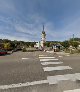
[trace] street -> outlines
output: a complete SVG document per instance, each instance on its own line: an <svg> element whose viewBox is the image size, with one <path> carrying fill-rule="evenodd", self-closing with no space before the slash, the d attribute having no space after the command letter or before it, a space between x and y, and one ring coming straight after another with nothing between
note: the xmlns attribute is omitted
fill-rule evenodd
<svg viewBox="0 0 80 92"><path fill-rule="evenodd" d="M34 52L15 52L9 55L1 56L0 57L0 92L80 92L80 55L62 55L53 53L38 51ZM73 91L74 90L76 91Z"/></svg>

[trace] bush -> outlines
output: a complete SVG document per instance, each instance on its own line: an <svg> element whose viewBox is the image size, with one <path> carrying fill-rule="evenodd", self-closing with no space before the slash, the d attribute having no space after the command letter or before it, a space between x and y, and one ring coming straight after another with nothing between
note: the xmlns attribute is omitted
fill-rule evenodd
<svg viewBox="0 0 80 92"><path fill-rule="evenodd" d="M80 53L80 49L78 49L77 52Z"/></svg>
<svg viewBox="0 0 80 92"><path fill-rule="evenodd" d="M26 48L23 48L22 51L25 52L27 51Z"/></svg>

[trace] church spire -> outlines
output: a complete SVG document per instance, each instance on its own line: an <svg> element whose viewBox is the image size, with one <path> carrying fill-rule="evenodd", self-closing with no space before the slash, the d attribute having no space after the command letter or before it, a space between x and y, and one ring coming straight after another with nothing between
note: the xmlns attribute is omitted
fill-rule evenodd
<svg viewBox="0 0 80 92"><path fill-rule="evenodd" d="M46 34L44 30L44 24L43 27L41 40L41 46L44 48L46 40Z"/></svg>
<svg viewBox="0 0 80 92"><path fill-rule="evenodd" d="M44 28L44 24L43 26L43 29L42 34L45 34Z"/></svg>
<svg viewBox="0 0 80 92"><path fill-rule="evenodd" d="M44 24L43 26L43 32L44 30Z"/></svg>

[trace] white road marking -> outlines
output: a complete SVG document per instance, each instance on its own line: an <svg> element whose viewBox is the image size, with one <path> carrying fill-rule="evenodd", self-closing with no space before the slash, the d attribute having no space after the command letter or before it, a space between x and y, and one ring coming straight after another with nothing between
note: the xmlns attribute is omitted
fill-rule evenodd
<svg viewBox="0 0 80 92"><path fill-rule="evenodd" d="M55 61L60 59L40 59L40 61L48 61L55 60Z"/></svg>
<svg viewBox="0 0 80 92"><path fill-rule="evenodd" d="M63 75L49 76L48 75L47 80L43 80L30 82L22 83L15 84L5 85L0 85L0 89L4 89L2 90L7 89L16 88L29 86L42 84L49 83L51 85L52 84L56 84L60 81L65 80L75 81L79 79L80 81L80 73L76 73L74 74L67 74ZM73 92L80 92L80 89L79 91L75 90L77 91L70 91ZM70 92L68 91L63 91L66 92Z"/></svg>
<svg viewBox="0 0 80 92"><path fill-rule="evenodd" d="M8 89L13 88L24 87L32 85L44 84L49 82L46 80L39 80L41 81L36 81L23 83L14 84L6 85L0 85L0 89Z"/></svg>
<svg viewBox="0 0 80 92"><path fill-rule="evenodd" d="M28 58L21 58L24 59L30 59Z"/></svg>
<svg viewBox="0 0 80 92"><path fill-rule="evenodd" d="M62 57L64 56L60 56L58 57Z"/></svg>
<svg viewBox="0 0 80 92"><path fill-rule="evenodd" d="M68 80L73 81L80 80L80 73L76 73L74 74L70 74L60 75L52 76L48 76L47 79L50 85L51 84L58 84L58 82L64 80ZM74 92L74 91L73 90L73 92Z"/></svg>
<svg viewBox="0 0 80 92"><path fill-rule="evenodd" d="M38 57L41 58L48 59L46 58L50 59L48 58L52 59L56 57Z"/></svg>
<svg viewBox="0 0 80 92"><path fill-rule="evenodd" d="M62 64L64 62L43 62L40 64L45 65L56 64Z"/></svg>
<svg viewBox="0 0 80 92"><path fill-rule="evenodd" d="M67 55L65 56L69 56L71 55Z"/></svg>
<svg viewBox="0 0 80 92"><path fill-rule="evenodd" d="M76 79L79 80L80 80L80 74L79 73L75 73Z"/></svg>
<svg viewBox="0 0 80 92"><path fill-rule="evenodd" d="M59 66L55 67L43 67L44 71L52 71L59 70L72 69L71 67L67 66Z"/></svg>
<svg viewBox="0 0 80 92"><path fill-rule="evenodd" d="M72 90L67 90L63 92L80 92L80 89L76 89Z"/></svg>
<svg viewBox="0 0 80 92"><path fill-rule="evenodd" d="M38 55L41 56L48 56L46 55Z"/></svg>
<svg viewBox="0 0 80 92"><path fill-rule="evenodd" d="M54 51L45 51L49 53L54 53Z"/></svg>

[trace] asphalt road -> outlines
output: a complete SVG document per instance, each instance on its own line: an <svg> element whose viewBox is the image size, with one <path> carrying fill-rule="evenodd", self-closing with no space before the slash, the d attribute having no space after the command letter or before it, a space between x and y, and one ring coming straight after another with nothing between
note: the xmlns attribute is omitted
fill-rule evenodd
<svg viewBox="0 0 80 92"><path fill-rule="evenodd" d="M80 89L80 82L79 80L80 75L74 75L77 73L80 73L80 55L67 55L69 56L65 55L57 55L52 53L52 54L48 52L43 52L39 51L41 52L15 52L9 55L1 56L0 57L0 92L63 92L67 90L69 90ZM49 59L52 59L48 57L56 57L52 60ZM46 61L46 57L49 58L48 61ZM74 78L78 76L78 79L76 80ZM44 59L44 61L40 61L43 59ZM45 65L46 63L47 62L48 62L47 65ZM60 64L56 64L56 62L58 63ZM38 58L41 57L43 58ZM51 64L48 63L50 62ZM52 63L54 62L55 64ZM44 65L41 64L43 63ZM56 67L55 69L53 68ZM73 75L68 75L71 74ZM69 77L64 77L67 76ZM73 81L74 79L75 81ZM56 59L58 60L55 60ZM63 76L60 76L61 75ZM73 77L70 77L71 76ZM56 80L58 81L55 81Z"/></svg>

